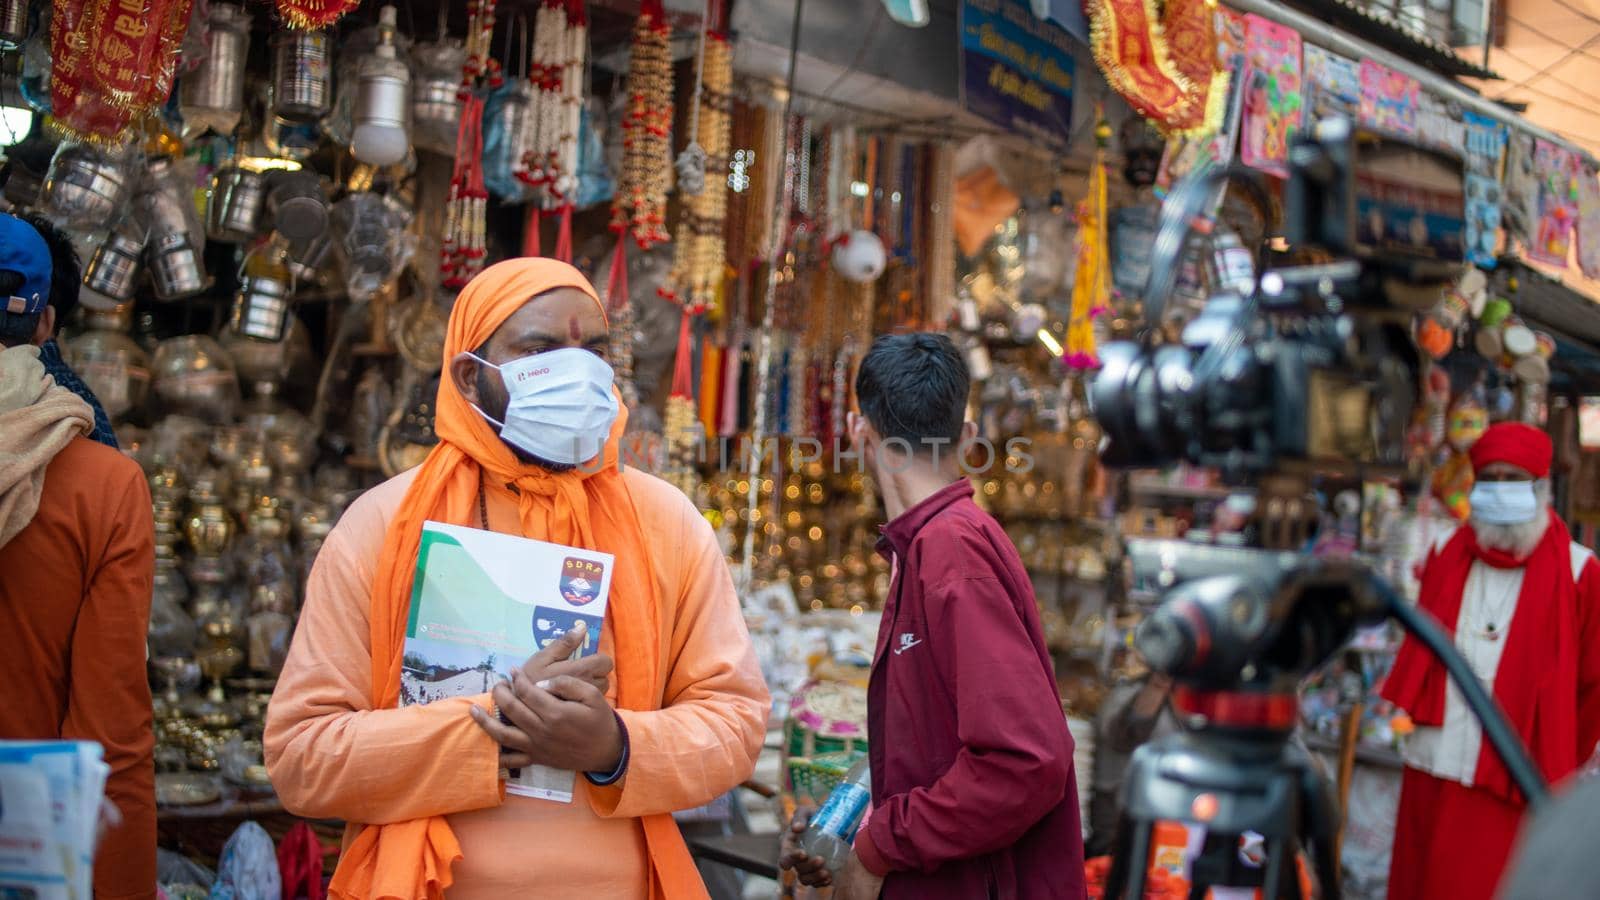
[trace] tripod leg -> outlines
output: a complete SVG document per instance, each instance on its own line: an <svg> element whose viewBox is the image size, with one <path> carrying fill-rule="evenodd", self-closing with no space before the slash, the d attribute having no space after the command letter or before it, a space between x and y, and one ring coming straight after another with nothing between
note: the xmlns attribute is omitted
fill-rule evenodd
<svg viewBox="0 0 1600 900"><path fill-rule="evenodd" d="M1297 838L1290 836L1284 838L1266 841L1262 846L1266 856L1266 867L1262 883L1262 896L1274 900L1312 900L1303 894L1298 862L1301 846Z"/></svg>
<svg viewBox="0 0 1600 900"><path fill-rule="evenodd" d="M1107 878L1104 895L1105 900L1119 900L1124 897L1134 900L1142 900L1145 891L1154 823L1123 818L1119 824L1112 853L1112 866Z"/></svg>

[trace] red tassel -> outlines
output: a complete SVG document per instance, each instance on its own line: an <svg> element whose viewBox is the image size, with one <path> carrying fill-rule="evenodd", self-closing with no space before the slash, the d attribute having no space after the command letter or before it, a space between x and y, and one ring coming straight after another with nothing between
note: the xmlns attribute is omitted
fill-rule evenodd
<svg viewBox="0 0 1600 900"><path fill-rule="evenodd" d="M625 308L629 302L629 290L627 272L626 247L627 235L625 230L618 234L617 244L612 259L605 300L608 312L616 312Z"/></svg>
<svg viewBox="0 0 1600 900"><path fill-rule="evenodd" d="M691 317L685 307L681 317L679 337L674 367L671 395L676 397L693 398L693 389L692 370L693 366L692 353Z"/></svg>
<svg viewBox="0 0 1600 900"><path fill-rule="evenodd" d="M665 20L665 12L663 0L642 0L641 4L640 13L641 17L650 17L659 24Z"/></svg>
<svg viewBox="0 0 1600 900"><path fill-rule="evenodd" d="M557 239L553 258L571 264L573 255L572 224L573 207L571 203L561 206Z"/></svg>
<svg viewBox="0 0 1600 900"><path fill-rule="evenodd" d="M541 220L541 214L537 205L530 202L526 219L522 252L523 257L542 257L540 228Z"/></svg>

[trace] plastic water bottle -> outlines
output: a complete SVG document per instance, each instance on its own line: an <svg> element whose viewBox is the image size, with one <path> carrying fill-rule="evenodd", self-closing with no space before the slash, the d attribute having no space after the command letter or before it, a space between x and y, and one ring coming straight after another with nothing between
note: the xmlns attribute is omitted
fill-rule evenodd
<svg viewBox="0 0 1600 900"><path fill-rule="evenodd" d="M807 829L801 836L800 844L808 856L822 858L829 870L836 873L841 870L851 854L854 837L870 803L870 774L867 756L863 757L850 768L842 782L834 788L821 808L810 821Z"/></svg>

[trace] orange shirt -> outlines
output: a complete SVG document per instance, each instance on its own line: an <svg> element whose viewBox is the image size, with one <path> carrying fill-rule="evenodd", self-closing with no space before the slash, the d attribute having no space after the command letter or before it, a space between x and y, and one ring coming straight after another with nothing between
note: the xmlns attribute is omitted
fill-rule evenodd
<svg viewBox="0 0 1600 900"><path fill-rule="evenodd" d="M372 710L368 612L373 573L388 525L415 473L406 473L368 492L353 504L324 544L312 572L294 641L270 708L265 742L272 781L287 808L300 815L380 824L445 814L465 857L454 865L450 900L536 896L550 900L644 900L648 867L640 816L692 808L711 801L749 777L760 749L770 702L722 553L709 525L683 494L662 480L631 468L625 472L647 537L656 541L652 558L663 604L661 641L670 667L660 711L619 711L630 735L630 760L613 815L599 816L590 799L595 790L579 775L570 805L513 796L501 800L497 746L469 717L469 704L490 705L487 695L396 709ZM492 486L487 491L490 525L498 530L516 527L516 500L507 490ZM602 629L601 651L612 654L609 629Z"/></svg>
<svg viewBox="0 0 1600 900"><path fill-rule="evenodd" d="M106 794L121 810L123 824L105 837L96 856L95 893L98 900L144 900L155 897L156 857L152 705L146 670L146 636L151 605L154 562L153 520L148 486L137 464L113 449L82 437L72 440L48 465L39 510L29 525L0 549L0 634L5 635L0 661L0 683L11 687L0 707L0 739L85 739L101 743L111 772Z"/></svg>

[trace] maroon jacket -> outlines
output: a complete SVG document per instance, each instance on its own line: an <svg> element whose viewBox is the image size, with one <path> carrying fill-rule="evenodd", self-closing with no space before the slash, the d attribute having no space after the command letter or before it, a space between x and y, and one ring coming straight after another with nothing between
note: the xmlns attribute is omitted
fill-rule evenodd
<svg viewBox="0 0 1600 900"><path fill-rule="evenodd" d="M962 479L889 522L879 546L895 564L895 574L882 619L869 690L869 744L874 811L855 841L858 855L867 869L886 876L883 900L1081 900L1085 895L1083 848L1073 764L1073 743L1062 711L1029 580L1016 551L996 521L973 502L971 485Z"/></svg>

